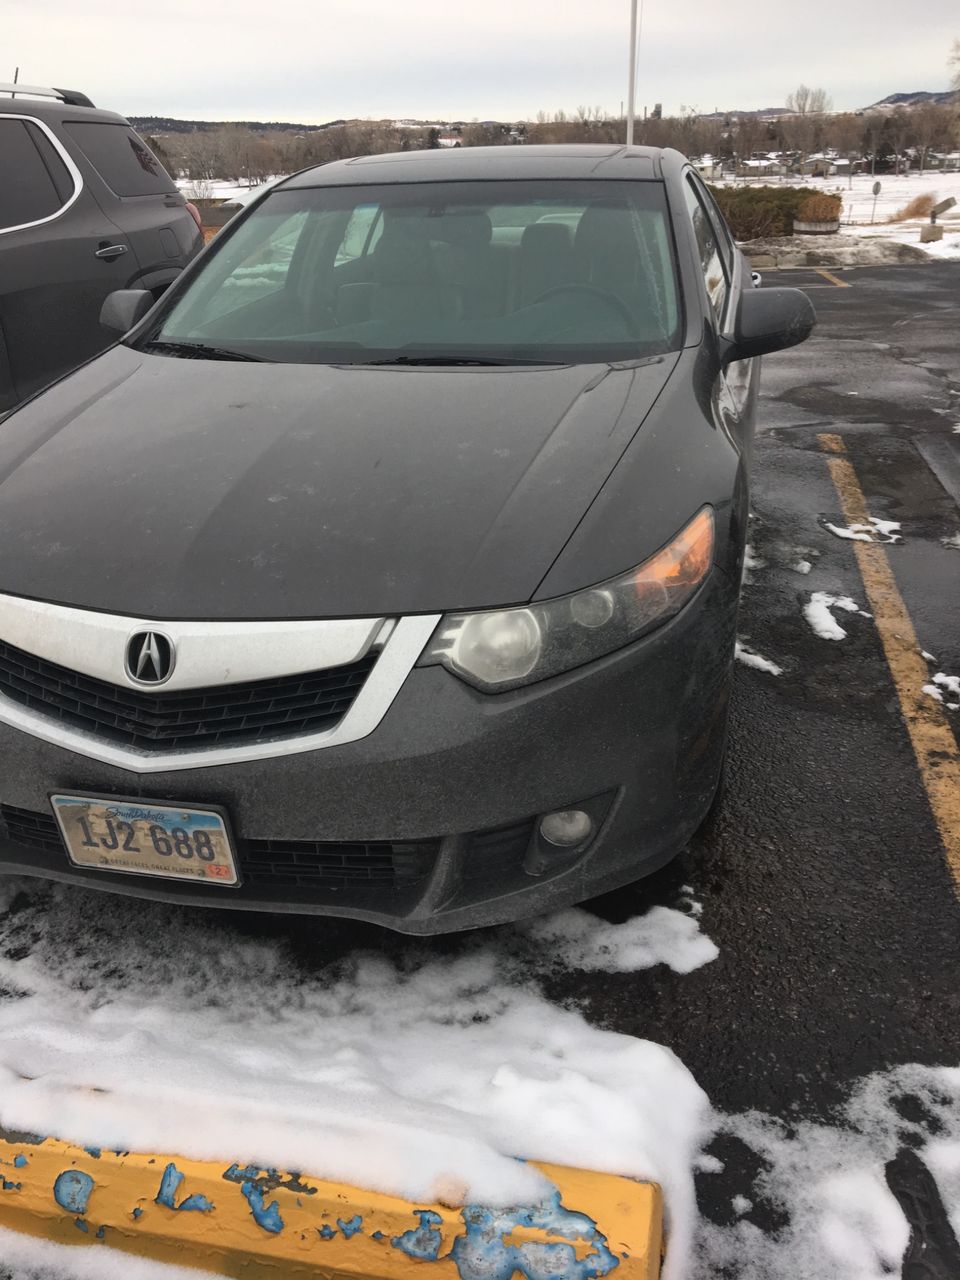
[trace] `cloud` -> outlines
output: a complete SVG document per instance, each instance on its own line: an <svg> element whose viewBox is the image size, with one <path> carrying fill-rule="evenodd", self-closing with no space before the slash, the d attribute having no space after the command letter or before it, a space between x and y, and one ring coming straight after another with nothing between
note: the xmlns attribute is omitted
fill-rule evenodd
<svg viewBox="0 0 960 1280"><path fill-rule="evenodd" d="M21 80L81 88L97 102L130 114L321 121L342 116L406 116L452 118L519 118L584 104L616 112L626 94L628 0L488 0L483 6L454 6L443 0L289 0L283 5L264 5L261 0L167 0L162 7L121 6L101 0L5 0L4 51L21 65ZM807 0L802 6L743 0L687 0L684 5L645 0L639 71L639 103L663 102L665 110L777 106L800 81L825 87L840 109L862 106L892 91L945 88L949 37L956 23L955 0L928 0L922 24L913 22L898 0Z"/></svg>

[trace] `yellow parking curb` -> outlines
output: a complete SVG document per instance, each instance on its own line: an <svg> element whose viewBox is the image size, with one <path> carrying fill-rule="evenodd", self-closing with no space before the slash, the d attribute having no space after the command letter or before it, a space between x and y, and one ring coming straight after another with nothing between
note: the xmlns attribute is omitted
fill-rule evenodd
<svg viewBox="0 0 960 1280"><path fill-rule="evenodd" d="M415 1272L460 1280L508 1280L515 1275L534 1280L593 1280L615 1272L619 1280L654 1280L660 1273L662 1245L662 1201L659 1186L612 1175L537 1163L559 1191L551 1204L492 1210L476 1204L457 1209L408 1201L302 1175L166 1156L100 1151L0 1130L0 1226L63 1244L94 1247L101 1243L119 1251L246 1280L286 1277L319 1280L401 1280Z"/></svg>

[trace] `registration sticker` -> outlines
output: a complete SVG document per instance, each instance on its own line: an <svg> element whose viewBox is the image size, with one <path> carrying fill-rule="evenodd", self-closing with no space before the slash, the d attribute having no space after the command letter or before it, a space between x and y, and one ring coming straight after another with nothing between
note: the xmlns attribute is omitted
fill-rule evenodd
<svg viewBox="0 0 960 1280"><path fill-rule="evenodd" d="M156 804L150 801L110 799L58 794L50 797L71 863L83 868L173 879L188 879L228 887L238 886L240 880L225 815L219 810Z"/></svg>

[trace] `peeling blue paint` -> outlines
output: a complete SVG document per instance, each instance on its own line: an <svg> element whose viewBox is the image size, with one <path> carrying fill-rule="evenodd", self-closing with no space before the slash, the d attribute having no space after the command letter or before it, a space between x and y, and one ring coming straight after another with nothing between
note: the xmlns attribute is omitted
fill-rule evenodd
<svg viewBox="0 0 960 1280"><path fill-rule="evenodd" d="M392 1238L392 1245L413 1258L428 1261L437 1261L442 1241L441 1232L437 1229L442 1223L442 1217L433 1211L425 1210L416 1210L420 1223L418 1227Z"/></svg>
<svg viewBox="0 0 960 1280"><path fill-rule="evenodd" d="M23 1188L21 1183L11 1181L4 1178L2 1181L3 1190L14 1190L19 1191Z"/></svg>
<svg viewBox="0 0 960 1280"><path fill-rule="evenodd" d="M86 1221L81 1218L77 1218L74 1223L75 1227L85 1233L88 1233L89 1227Z"/></svg>
<svg viewBox="0 0 960 1280"><path fill-rule="evenodd" d="M213 1211L214 1205L203 1194L194 1194L187 1197L178 1206L175 1201L176 1194L185 1177L171 1161L165 1168L155 1203L174 1211L196 1211L208 1213Z"/></svg>
<svg viewBox="0 0 960 1280"><path fill-rule="evenodd" d="M362 1216L358 1214L349 1220L337 1219L337 1224L346 1239L350 1239L354 1235L362 1231Z"/></svg>
<svg viewBox="0 0 960 1280"><path fill-rule="evenodd" d="M375 1240L379 1241L385 1238L383 1231L378 1230L373 1232L371 1238Z"/></svg>
<svg viewBox="0 0 960 1280"><path fill-rule="evenodd" d="M84 1151L94 1159L100 1159L102 1154L101 1148L95 1147L85 1147Z"/></svg>
<svg viewBox="0 0 960 1280"><path fill-rule="evenodd" d="M257 1184L251 1181L244 1181L241 1187L242 1193L247 1200L255 1221L262 1229L273 1234L279 1234L285 1227L279 1211L279 1207L276 1201L265 1207L263 1192Z"/></svg>
<svg viewBox="0 0 960 1280"><path fill-rule="evenodd" d="M134 1208L132 1212L132 1216L134 1220L139 1220L143 1213L143 1209L139 1206Z"/></svg>
<svg viewBox="0 0 960 1280"><path fill-rule="evenodd" d="M324 1224L321 1228L318 1229L318 1233L322 1239L327 1240L335 1238L337 1233L335 1229L328 1224Z"/></svg>
<svg viewBox="0 0 960 1280"><path fill-rule="evenodd" d="M57 1177L54 1186L54 1197L58 1205L68 1212L81 1215L86 1212L89 1198L95 1186L94 1179L87 1173L77 1170L66 1170Z"/></svg>
<svg viewBox="0 0 960 1280"><path fill-rule="evenodd" d="M106 1231L106 1227L102 1224L98 1229L96 1233L96 1237L99 1241L105 1239Z"/></svg>
<svg viewBox="0 0 960 1280"><path fill-rule="evenodd" d="M620 1261L608 1247L606 1239L589 1216L567 1210L561 1205L559 1192L539 1205L492 1211L481 1206L468 1206L461 1213L467 1232L455 1240L450 1255L457 1266L461 1280L511 1280L515 1275L530 1280L553 1280L560 1275L566 1280L595 1280L610 1273L620 1265ZM527 1242L517 1246L505 1242L509 1233L521 1227L538 1229L567 1239L553 1243ZM588 1241L592 1247L590 1252L578 1260L570 1238Z"/></svg>
<svg viewBox="0 0 960 1280"><path fill-rule="evenodd" d="M15 1168L22 1168L26 1166L28 1162L27 1157L22 1154L18 1154L13 1162Z"/></svg>

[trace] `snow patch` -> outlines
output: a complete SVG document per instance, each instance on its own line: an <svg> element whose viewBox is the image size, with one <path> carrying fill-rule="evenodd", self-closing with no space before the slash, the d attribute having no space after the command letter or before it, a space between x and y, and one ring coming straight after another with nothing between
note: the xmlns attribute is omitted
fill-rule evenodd
<svg viewBox="0 0 960 1280"><path fill-rule="evenodd" d="M941 538L941 543L946 547L960 550L960 531L956 534L948 537Z"/></svg>
<svg viewBox="0 0 960 1280"><path fill-rule="evenodd" d="M14 1280L222 1280L222 1275L194 1268L187 1269L168 1263L160 1263L137 1257L106 1247L89 1248L57 1244L0 1228L0 1262L6 1274L11 1267Z"/></svg>
<svg viewBox="0 0 960 1280"><path fill-rule="evenodd" d="M775 663L759 654L738 638L735 645L735 658L744 665L767 673L778 677L783 673L783 669Z"/></svg>
<svg viewBox="0 0 960 1280"><path fill-rule="evenodd" d="M933 683L922 686L922 691L952 710L960 710L960 676L952 676L941 672L933 675Z"/></svg>
<svg viewBox="0 0 960 1280"><path fill-rule="evenodd" d="M805 559L798 559L791 567L793 571L804 575L809 574L812 568L812 565L810 561Z"/></svg>
<svg viewBox="0 0 960 1280"><path fill-rule="evenodd" d="M80 892L74 887L5 883L0 889L0 914L19 887L16 909L0 915L0 985L17 997L0 1001L0 1124L91 1145L295 1169L416 1200L432 1200L443 1186L460 1185L465 1201L496 1205L536 1203L551 1191L542 1174L522 1160L537 1159L655 1179L664 1187L672 1225L666 1280L684 1277L695 1219L692 1166L708 1123L709 1105L701 1089L673 1052L655 1043L594 1028L579 1012L550 1003L533 975L566 962L628 970L664 961L686 971L715 957L716 949L690 916L663 908L618 927L579 912L561 913L529 936L511 925L437 949L412 943L397 954L350 952L326 969L302 971L284 941L250 940L229 924L152 904Z"/></svg>
<svg viewBox="0 0 960 1280"><path fill-rule="evenodd" d="M803 615L814 631L820 638L839 641L845 638L847 633L834 618L831 610L838 609L865 617L871 617L869 613L864 612L852 598L844 596L834 596L824 592L814 592L810 600L803 608Z"/></svg>
<svg viewBox="0 0 960 1280"><path fill-rule="evenodd" d="M828 522L824 522L827 529L837 536L844 539L867 542L876 541L890 543L902 542L902 535L898 532L901 527L900 522L888 521L869 516L869 524L858 523L847 526L839 526Z"/></svg>
<svg viewBox="0 0 960 1280"><path fill-rule="evenodd" d="M953 1223L960 1223L960 1069L907 1065L860 1080L833 1125L808 1121L785 1121L756 1111L719 1119L718 1134L737 1138L759 1157L758 1171L740 1193L755 1206L770 1205L787 1215L788 1223L770 1236L742 1217L727 1226L701 1222L691 1280L715 1280L718 1275L735 1275L738 1280L763 1280L789 1276L791 1280L886 1280L899 1273L910 1230L899 1204L885 1183L884 1168L902 1146L911 1145L930 1170Z"/></svg>
<svg viewBox="0 0 960 1280"><path fill-rule="evenodd" d="M695 912L690 914L657 905L624 924L611 925L583 910L574 908L518 926L529 939L549 950L551 958L565 968L624 973L647 969L663 962L677 973L688 973L716 959L719 951L715 943L701 932Z"/></svg>

